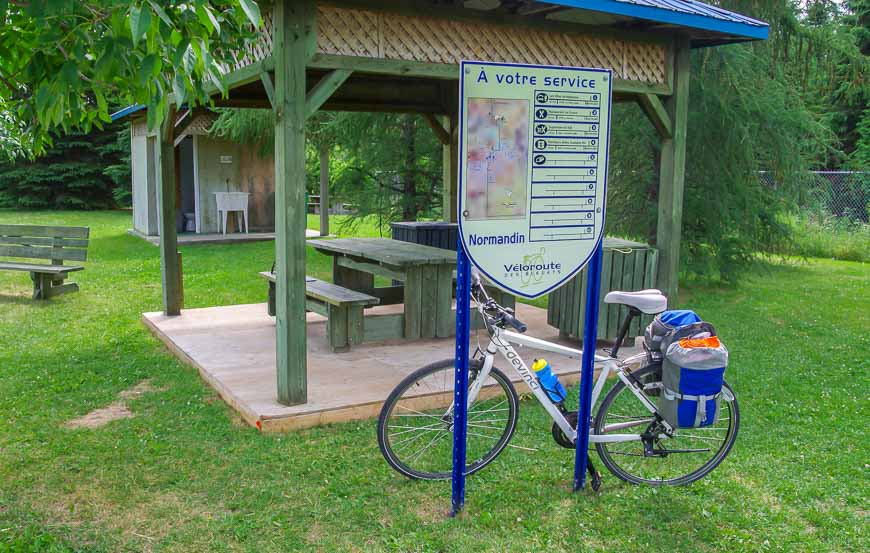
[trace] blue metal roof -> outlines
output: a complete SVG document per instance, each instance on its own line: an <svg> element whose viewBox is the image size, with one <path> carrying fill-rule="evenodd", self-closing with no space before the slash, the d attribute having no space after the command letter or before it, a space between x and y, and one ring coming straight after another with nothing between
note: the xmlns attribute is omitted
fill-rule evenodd
<svg viewBox="0 0 870 553"><path fill-rule="evenodd" d="M693 0L548 0L542 3L580 10L591 11L614 15L620 18L649 21L657 23L656 27L675 30L688 30L694 45L699 46L751 40L764 40L768 38L769 25L765 22L717 7ZM555 19L559 18L558 14L552 14L548 17Z"/></svg>
<svg viewBox="0 0 870 553"><path fill-rule="evenodd" d="M130 114L146 109L146 106L142 104L133 104L122 109L110 115L110 117L113 122Z"/></svg>

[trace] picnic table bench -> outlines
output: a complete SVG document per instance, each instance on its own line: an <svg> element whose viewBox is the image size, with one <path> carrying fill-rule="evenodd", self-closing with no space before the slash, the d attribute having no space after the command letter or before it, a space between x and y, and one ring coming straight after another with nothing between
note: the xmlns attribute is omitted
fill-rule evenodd
<svg viewBox="0 0 870 553"><path fill-rule="evenodd" d="M333 282L344 287L377 297L382 305L404 304L400 313L369 315L365 321L365 341L400 339L441 338L452 336L455 330L455 311L453 307L453 294L455 287L456 251L384 238L345 238L328 240L311 240L307 243L321 253L333 256ZM514 307L514 297L491 288L493 296L506 307ZM375 286L375 276L392 280L392 286ZM474 316L472 324L479 322L479 318Z"/></svg>
<svg viewBox="0 0 870 553"><path fill-rule="evenodd" d="M71 282L64 283L70 273L84 269L83 265L63 265L63 261L86 261L89 232L89 227L75 227L5 224L0 224L0 257L9 257L30 260L28 261L8 261L0 260L0 270L29 272L34 285L33 299L44 299L79 290L78 284ZM50 260L50 264L44 263L33 263L32 260Z"/></svg>
<svg viewBox="0 0 870 553"><path fill-rule="evenodd" d="M346 351L353 345L361 343L364 339L363 308L379 303L378 298L311 277L306 276L306 310L319 314L327 318L327 335L331 349L336 352ZM274 316L276 311L275 296L275 273L268 271L258 273L269 282L268 309L269 315Z"/></svg>

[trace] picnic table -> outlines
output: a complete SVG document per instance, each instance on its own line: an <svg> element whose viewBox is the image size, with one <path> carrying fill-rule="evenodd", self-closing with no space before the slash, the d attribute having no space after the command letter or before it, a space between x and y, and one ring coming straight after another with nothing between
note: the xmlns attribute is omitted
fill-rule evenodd
<svg viewBox="0 0 870 553"><path fill-rule="evenodd" d="M366 341L399 338L421 338L448 337L454 333L455 315L452 306L453 277L456 261L456 253L438 248L381 238L348 238L328 240L311 240L307 243L320 252L333 257L333 282L337 285L373 296L380 300L379 305L405 304L402 314L365 315L365 337ZM400 283L375 287L375 276L384 277Z"/></svg>

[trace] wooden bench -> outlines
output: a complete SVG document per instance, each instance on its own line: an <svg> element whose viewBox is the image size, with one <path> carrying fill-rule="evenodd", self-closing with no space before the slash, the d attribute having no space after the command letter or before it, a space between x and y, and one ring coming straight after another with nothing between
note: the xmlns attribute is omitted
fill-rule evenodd
<svg viewBox="0 0 870 553"><path fill-rule="evenodd" d="M361 343L364 338L364 308L379 303L378 298L310 277L306 276L306 310L317 313L327 318L327 334L330 346L334 352L346 351L353 345ZM275 296L275 274L269 271L259 272L261 277L269 281L268 312L270 316L275 316L276 311Z"/></svg>
<svg viewBox="0 0 870 553"><path fill-rule="evenodd" d="M23 225L0 224L0 257L9 257L33 260L50 260L51 264L0 260L0 270L29 272L34 284L33 299L44 299L79 290L78 284L72 282L64 283L69 273L85 269L80 265L63 265L64 260L85 262L90 228L80 227Z"/></svg>

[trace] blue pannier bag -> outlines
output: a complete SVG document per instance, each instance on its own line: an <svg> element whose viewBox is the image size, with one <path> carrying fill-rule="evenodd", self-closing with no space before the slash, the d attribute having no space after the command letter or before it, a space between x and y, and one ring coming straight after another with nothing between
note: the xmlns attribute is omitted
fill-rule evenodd
<svg viewBox="0 0 870 553"><path fill-rule="evenodd" d="M701 322L702 320L694 311L688 310L669 310L661 313L655 317L645 330L644 343L647 350L653 352L657 352L662 351L661 344L664 337L671 332L690 324Z"/></svg>
<svg viewBox="0 0 870 553"><path fill-rule="evenodd" d="M700 322L684 326L669 333L662 341L662 389L659 398L658 411L673 427L687 428L710 426L717 421L721 403L725 370L728 363L728 351L711 330L712 326L707 323Z"/></svg>

